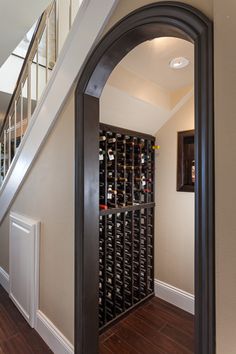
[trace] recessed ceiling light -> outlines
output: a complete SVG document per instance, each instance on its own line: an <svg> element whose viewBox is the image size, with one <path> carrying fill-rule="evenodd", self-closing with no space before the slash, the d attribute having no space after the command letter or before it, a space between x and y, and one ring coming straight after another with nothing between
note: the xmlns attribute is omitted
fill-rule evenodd
<svg viewBox="0 0 236 354"><path fill-rule="evenodd" d="M172 69L181 69L187 67L189 64L189 60L187 58L183 57L179 57L172 59L170 63L171 64L169 64Z"/></svg>

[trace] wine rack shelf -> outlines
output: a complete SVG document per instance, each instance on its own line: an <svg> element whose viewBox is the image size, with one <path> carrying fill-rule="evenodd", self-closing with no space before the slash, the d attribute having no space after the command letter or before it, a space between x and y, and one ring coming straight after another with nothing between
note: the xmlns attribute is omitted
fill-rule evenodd
<svg viewBox="0 0 236 354"><path fill-rule="evenodd" d="M99 235L99 325L101 330L135 306L153 294L154 290L154 191L154 156L155 138L151 136L134 132L111 126L100 124L100 135L99 139L100 145L99 155L100 167L100 212Z"/></svg>

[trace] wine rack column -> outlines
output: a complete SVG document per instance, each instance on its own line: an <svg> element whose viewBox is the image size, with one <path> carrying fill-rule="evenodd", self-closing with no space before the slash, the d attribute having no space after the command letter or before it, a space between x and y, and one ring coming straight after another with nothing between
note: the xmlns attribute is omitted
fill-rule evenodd
<svg viewBox="0 0 236 354"><path fill-rule="evenodd" d="M154 259L153 255L154 229L154 153L153 146L155 142L154 137L114 127L100 124L100 151L99 155L100 165L100 215L99 254L100 261L99 274L99 325L101 330L145 299L153 295L154 289Z"/></svg>

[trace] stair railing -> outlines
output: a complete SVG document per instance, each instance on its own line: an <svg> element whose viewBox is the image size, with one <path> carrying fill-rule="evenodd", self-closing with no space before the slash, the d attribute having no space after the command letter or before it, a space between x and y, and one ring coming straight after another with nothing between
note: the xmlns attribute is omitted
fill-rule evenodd
<svg viewBox="0 0 236 354"><path fill-rule="evenodd" d="M24 60L19 76L0 130L0 188L6 177L14 157L26 131L31 117L36 106L49 79L60 49L63 43L59 38L60 18L65 15L65 2L68 7L66 13L69 32L73 22L73 17L72 8L75 0L54 0L44 12L41 16L37 23ZM63 9L60 11L60 4L64 1ZM77 0L77 6L81 4L82 0ZM64 34L64 39L68 33Z"/></svg>

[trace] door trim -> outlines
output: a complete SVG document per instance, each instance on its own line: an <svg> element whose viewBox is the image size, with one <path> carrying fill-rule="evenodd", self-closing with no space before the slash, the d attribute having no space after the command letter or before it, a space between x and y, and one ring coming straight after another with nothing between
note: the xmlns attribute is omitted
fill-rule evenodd
<svg viewBox="0 0 236 354"><path fill-rule="evenodd" d="M116 24L101 40L89 58L77 85L75 96L76 105L75 122L75 354L98 354L98 270L99 178L98 148L99 110L99 99L107 79L115 67L124 56L138 44L156 37L167 36L172 36L184 39L194 43L195 47L195 158L198 173L195 189L195 354L215 354L215 247L214 234L215 226L214 213L214 139L213 84L213 39L212 22L198 10L188 5L177 2L168 1L150 4L131 13Z"/></svg>

